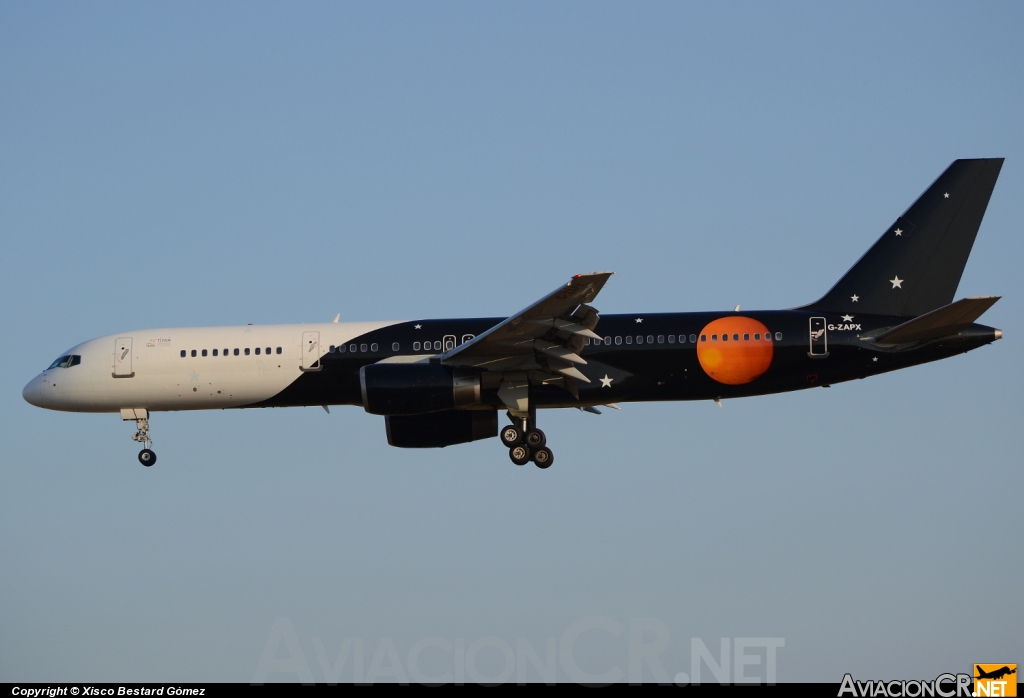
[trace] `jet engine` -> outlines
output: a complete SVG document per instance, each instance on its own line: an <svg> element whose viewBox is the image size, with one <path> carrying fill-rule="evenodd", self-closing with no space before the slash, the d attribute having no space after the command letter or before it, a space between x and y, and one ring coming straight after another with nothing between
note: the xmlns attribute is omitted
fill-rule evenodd
<svg viewBox="0 0 1024 698"><path fill-rule="evenodd" d="M388 443L392 446L407 448L420 448L443 447L497 436L498 430L497 409L471 410L451 410L419 415L403 416L385 416Z"/></svg>
<svg viewBox="0 0 1024 698"><path fill-rule="evenodd" d="M479 372L469 369L422 363L407 364L395 363L379 363L363 366L360 370L360 382L364 409L371 414L388 416L423 415L481 403L481 385Z"/></svg>

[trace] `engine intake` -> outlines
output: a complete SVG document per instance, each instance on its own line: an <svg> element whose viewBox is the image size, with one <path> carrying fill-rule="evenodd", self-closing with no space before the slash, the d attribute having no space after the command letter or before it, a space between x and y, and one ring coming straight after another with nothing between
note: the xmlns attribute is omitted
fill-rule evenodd
<svg viewBox="0 0 1024 698"><path fill-rule="evenodd" d="M443 411L481 403L481 386L479 373L471 369L449 367L436 364L418 363L414 364L380 363L363 366L360 370L360 382L364 409L371 414L390 416L417 415Z"/></svg>

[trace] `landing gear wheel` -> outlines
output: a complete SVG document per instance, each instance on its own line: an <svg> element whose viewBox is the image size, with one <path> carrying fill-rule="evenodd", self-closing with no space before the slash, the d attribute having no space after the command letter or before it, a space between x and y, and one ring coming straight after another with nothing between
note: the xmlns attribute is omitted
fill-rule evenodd
<svg viewBox="0 0 1024 698"><path fill-rule="evenodd" d="M520 429L514 425L508 425L501 430L500 435L500 439L505 446L511 448L521 443L523 438L523 435Z"/></svg>
<svg viewBox="0 0 1024 698"><path fill-rule="evenodd" d="M518 444L509 449L509 454L510 458L514 464L520 466L524 465L530 461L532 456L531 451L526 445Z"/></svg>
<svg viewBox="0 0 1024 698"><path fill-rule="evenodd" d="M553 464L553 454L551 450L546 447L541 447L533 452L532 458L536 466L541 469L545 469L549 467Z"/></svg>
<svg viewBox="0 0 1024 698"><path fill-rule="evenodd" d="M532 449L538 449L544 447L546 444L546 437L543 431L538 429L534 429L527 432L525 436L525 443Z"/></svg>
<svg viewBox="0 0 1024 698"><path fill-rule="evenodd" d="M157 459L155 452L148 448L140 451L138 455L138 458L141 464L147 467L153 466Z"/></svg>

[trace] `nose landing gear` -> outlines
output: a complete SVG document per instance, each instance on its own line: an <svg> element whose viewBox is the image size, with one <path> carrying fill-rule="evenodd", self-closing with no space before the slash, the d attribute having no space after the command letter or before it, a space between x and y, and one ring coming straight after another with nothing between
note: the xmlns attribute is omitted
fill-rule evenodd
<svg viewBox="0 0 1024 698"><path fill-rule="evenodd" d="M156 463L157 457L155 453L151 448L152 442L149 431L149 425L148 410L135 408L137 409L121 409L121 416L123 421L135 421L137 430L132 437L133 440L142 444L143 448L138 455L139 462L144 466L149 467Z"/></svg>
<svg viewBox="0 0 1024 698"><path fill-rule="evenodd" d="M546 436L543 431L536 428L535 418L531 417L524 419L516 417L509 413L509 418L513 423L502 429L499 436L503 444L509 448L509 456L513 463L519 466L524 465L532 460L537 467L545 470L553 464L553 453L546 445Z"/></svg>

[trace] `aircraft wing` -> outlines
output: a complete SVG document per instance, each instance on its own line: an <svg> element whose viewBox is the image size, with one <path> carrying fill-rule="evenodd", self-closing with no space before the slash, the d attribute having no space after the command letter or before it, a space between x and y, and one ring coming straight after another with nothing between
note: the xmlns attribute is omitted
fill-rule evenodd
<svg viewBox="0 0 1024 698"><path fill-rule="evenodd" d="M589 306L613 272L596 272L574 276L564 285L475 338L441 355L441 362L446 365L476 367L494 371L544 371L558 376L591 382L574 366L587 363L579 355L586 338L596 339L600 337L593 330L599 319L597 311ZM570 386L571 392L575 392L575 386Z"/></svg>

